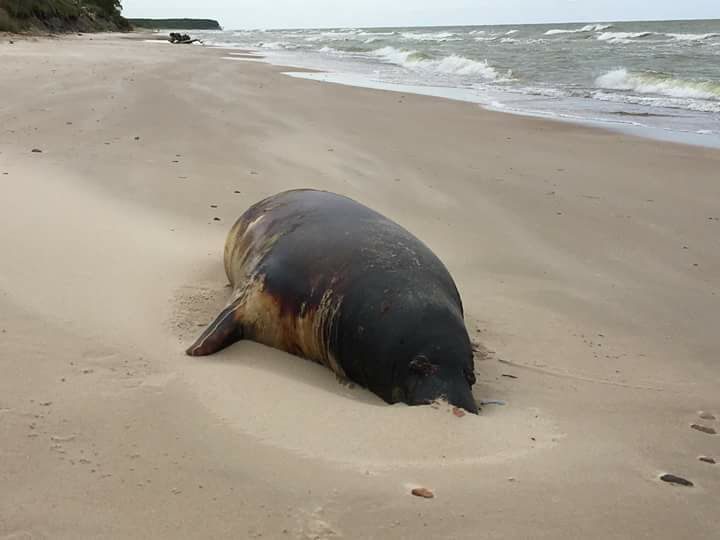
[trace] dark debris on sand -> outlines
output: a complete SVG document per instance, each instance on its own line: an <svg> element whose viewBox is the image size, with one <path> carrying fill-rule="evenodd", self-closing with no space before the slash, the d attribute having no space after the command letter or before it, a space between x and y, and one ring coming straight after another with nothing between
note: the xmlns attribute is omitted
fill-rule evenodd
<svg viewBox="0 0 720 540"><path fill-rule="evenodd" d="M712 435L716 435L717 433L718 432L714 428L698 424L691 424L691 428L697 431L707 434Z"/></svg>
<svg viewBox="0 0 720 540"><path fill-rule="evenodd" d="M694 486L693 482L681 477L667 473L669 474L664 474L659 478L664 482L682 486L687 487L692 487Z"/></svg>

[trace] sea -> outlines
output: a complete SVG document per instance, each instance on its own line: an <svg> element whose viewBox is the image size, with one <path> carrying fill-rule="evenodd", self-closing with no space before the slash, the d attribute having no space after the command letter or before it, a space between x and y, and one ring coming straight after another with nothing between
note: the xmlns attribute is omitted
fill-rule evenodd
<svg viewBox="0 0 720 540"><path fill-rule="evenodd" d="M289 67L313 68L324 73L297 73L293 75L327 82L426 94L474 102L493 110L593 124L656 138L720 147L720 20L648 22L604 22L565 24L483 26L233 30L194 33L209 45L228 49L226 59L244 61L233 49L251 50L263 55L268 62Z"/></svg>

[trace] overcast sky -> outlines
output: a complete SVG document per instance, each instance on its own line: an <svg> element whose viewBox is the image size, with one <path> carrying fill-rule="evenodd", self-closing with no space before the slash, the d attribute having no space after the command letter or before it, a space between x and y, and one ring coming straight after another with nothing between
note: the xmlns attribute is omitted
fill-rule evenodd
<svg viewBox="0 0 720 540"><path fill-rule="evenodd" d="M551 22L690 19L697 18L720 18L720 0L452 0L122 0L126 17L193 17L218 19L226 29L255 28L272 28L386 26L468 25Z"/></svg>

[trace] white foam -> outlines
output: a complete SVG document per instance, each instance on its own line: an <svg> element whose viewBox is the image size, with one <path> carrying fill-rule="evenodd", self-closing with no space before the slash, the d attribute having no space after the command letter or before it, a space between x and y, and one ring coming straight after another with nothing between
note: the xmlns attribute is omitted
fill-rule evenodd
<svg viewBox="0 0 720 540"><path fill-rule="evenodd" d="M682 98L662 97L646 95L632 95L613 93L601 91L596 91L591 94L591 98L601 101L644 106L654 108L678 109L702 113L720 113L720 103L715 102Z"/></svg>
<svg viewBox="0 0 720 540"><path fill-rule="evenodd" d="M700 81L691 81L654 74L630 73L624 67L609 72L596 79L596 86L603 89L616 90L627 90L645 94L655 94L677 98L688 98L720 101L720 83Z"/></svg>
<svg viewBox="0 0 720 540"><path fill-rule="evenodd" d="M573 34L577 33L598 32L603 31L612 28L612 25L591 24L578 29L552 29L545 32L545 35L550 35Z"/></svg>
<svg viewBox="0 0 720 540"><path fill-rule="evenodd" d="M559 89L547 87L540 87L528 86L513 90L507 89L511 91L516 91L519 93L527 95L533 95L554 98L561 98L570 97L571 94L566 91Z"/></svg>
<svg viewBox="0 0 720 540"><path fill-rule="evenodd" d="M289 44L282 42L259 42L254 45L256 47L273 50L284 50Z"/></svg>
<svg viewBox="0 0 720 540"><path fill-rule="evenodd" d="M643 38L655 34L652 32L604 32L596 36L596 39L612 43L630 43L634 40Z"/></svg>
<svg viewBox="0 0 720 540"><path fill-rule="evenodd" d="M422 33L412 32L405 32L400 35L403 40L414 41L419 41L423 42L428 41L439 42L456 41L461 40L464 38L458 37L456 33L448 32Z"/></svg>
<svg viewBox="0 0 720 540"><path fill-rule="evenodd" d="M702 41L714 38L720 38L720 34L716 33L696 34L686 34L668 33L667 36L672 38L677 41Z"/></svg>
<svg viewBox="0 0 720 540"><path fill-rule="evenodd" d="M358 35L363 36L391 36L396 34L396 32L395 31L385 32L373 32L363 31L358 34Z"/></svg>
<svg viewBox="0 0 720 540"><path fill-rule="evenodd" d="M456 55L447 56L441 59L431 59L415 51L405 51L396 49L392 47L385 47L372 52L373 55L379 57L388 63L396 64L415 71L424 71L447 74L466 75L478 75L487 80L497 81L504 78L486 61L477 61Z"/></svg>

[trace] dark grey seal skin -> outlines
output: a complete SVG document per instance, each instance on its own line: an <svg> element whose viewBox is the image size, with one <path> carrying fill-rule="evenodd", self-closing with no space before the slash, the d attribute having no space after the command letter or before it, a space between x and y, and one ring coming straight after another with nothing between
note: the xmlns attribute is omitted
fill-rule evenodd
<svg viewBox="0 0 720 540"><path fill-rule="evenodd" d="M404 228L376 212L344 196L317 190L292 190L274 195L250 207L231 228L225 247L225 269L234 292L227 306L187 351L190 356L210 355L241 339L249 339L323 364L339 375L367 388L389 403L427 404L441 398L474 414L479 411L471 390L475 380L472 346L463 319L463 306L456 286L446 267L424 244Z"/></svg>

